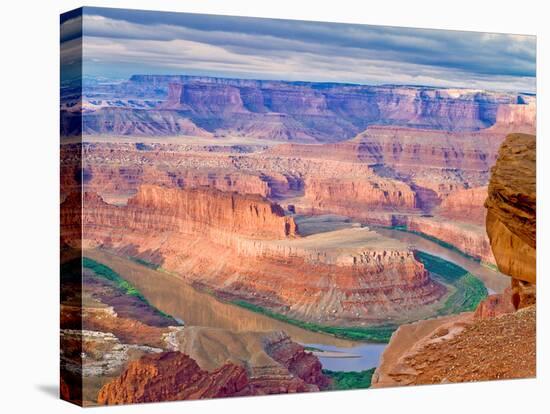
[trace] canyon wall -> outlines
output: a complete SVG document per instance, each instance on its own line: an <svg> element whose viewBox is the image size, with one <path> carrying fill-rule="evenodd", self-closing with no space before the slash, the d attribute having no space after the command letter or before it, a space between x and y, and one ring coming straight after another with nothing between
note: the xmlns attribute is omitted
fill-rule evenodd
<svg viewBox="0 0 550 414"><path fill-rule="evenodd" d="M88 134L139 135L153 136L166 135L224 136L229 135L307 142L333 142L351 138L369 126L377 123L418 128L463 131L473 131L494 125L500 105L523 105L531 98L526 95L488 92L468 89L443 89L407 86L373 86L331 83L270 81L183 76L133 75L128 81L116 84L87 84L83 100L83 131ZM69 108L62 111L62 124L70 135L72 113Z"/></svg>
<svg viewBox="0 0 550 414"><path fill-rule="evenodd" d="M126 207L110 206L93 193L84 193L83 222L92 226L98 224L115 228L124 228L137 231L180 232L184 234L208 233L217 231L257 238L270 238L274 239L297 236L297 226L292 218L285 216L281 207L258 196L250 195L248 196L208 189L192 189L186 190L172 189L149 185L143 185L135 196L129 199Z"/></svg>
<svg viewBox="0 0 550 414"><path fill-rule="evenodd" d="M475 258L488 263L495 264L495 259L487 236L483 227L475 224L468 223L468 220L460 222L460 221L447 220L443 218L434 218L410 216L406 220L408 230L418 232L435 238L446 243Z"/></svg>
<svg viewBox="0 0 550 414"><path fill-rule="evenodd" d="M452 220L466 222L482 226L485 224L486 210L484 207L484 203L487 196L487 187L483 186L469 189L463 189L457 190L449 194L441 203L437 209L438 215Z"/></svg>
<svg viewBox="0 0 550 414"><path fill-rule="evenodd" d="M121 376L103 387L98 394L98 404L106 405L138 403L226 397L237 395L250 395L246 373L243 368L232 364L228 364L210 373L200 369L196 362L185 354L177 352L165 352L160 354L147 355L138 360L131 362Z"/></svg>
<svg viewBox="0 0 550 414"><path fill-rule="evenodd" d="M416 206L416 195L408 185L396 180L384 179L380 177L373 177L369 179L365 177L332 177L328 178L320 177L310 177L304 181L305 194L303 203L309 205L313 211L330 212L359 218L367 210L375 209L388 210L414 210Z"/></svg>
<svg viewBox="0 0 550 414"><path fill-rule="evenodd" d="M380 323L391 318L399 320L430 312L422 306L439 301L447 289L432 280L407 246L364 228L349 229L300 238L293 218L284 215L280 207L257 196L246 196L212 190L182 190L143 185L125 207L108 204L92 192L84 195L82 216L84 245L112 250L125 256L139 257L180 275L196 287L207 289L229 300L240 299L299 318L333 324ZM72 223L68 213L61 225ZM68 197L64 203L70 203L72 198Z"/></svg>
<svg viewBox="0 0 550 414"><path fill-rule="evenodd" d="M184 325L180 320L161 312L143 297L139 289L126 279L124 285L116 282L117 271L87 256L97 257L97 252L86 251L84 261L78 258L63 264L61 292L60 339L63 351L61 355L61 391L66 399L85 406L184 399L194 399L248 395L317 391L329 387L329 379L322 374L320 360L282 332L233 331L219 328ZM132 270L126 269L119 275L123 277Z"/></svg>

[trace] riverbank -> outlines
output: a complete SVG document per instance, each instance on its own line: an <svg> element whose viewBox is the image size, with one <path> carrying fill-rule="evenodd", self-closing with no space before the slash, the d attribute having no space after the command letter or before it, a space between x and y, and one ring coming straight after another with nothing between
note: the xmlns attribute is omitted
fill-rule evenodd
<svg viewBox="0 0 550 414"><path fill-rule="evenodd" d="M387 343L398 326L390 324L378 326L358 327L329 326L297 319L271 310L243 300L225 300L216 296L213 292L205 292L190 286L184 287L178 285L185 283L178 275L174 275L161 268L154 269L130 258L124 259L118 256L109 254L111 261L113 256L121 260L127 260L126 268L131 264L141 269L140 273L155 272L151 276L164 278L169 277L174 278L168 286L177 281L180 295L171 299L174 291L168 291L157 284L153 286L148 280L145 284L146 291L159 290L165 292L158 297L157 301L164 304L178 302L184 297L188 299L192 297L198 299L193 301L202 312L212 313L210 309L203 309L205 305L210 304L214 310L220 305L225 305L220 316L205 319L195 320L191 316L191 322L199 326L214 326L232 329L242 330L242 325L226 319L220 324L218 319L223 319L223 315L231 315L235 313L234 307L249 311L238 318L249 320L254 315L259 315L263 317L260 330L271 330L266 326L275 325L277 321L283 324L270 328L274 330L281 329L286 331L302 343L315 343L315 340L302 340L304 331L350 341L358 342ZM421 253L424 265L441 282L447 285L451 291L439 310L432 316L438 316L470 310L486 294L482 283L464 269L445 260L425 253ZM189 316L197 314L196 310L186 307L182 319L189 323ZM139 276L134 269L126 275L135 277ZM444 278L447 271L454 272L452 277ZM291 327L297 328L301 330L298 335ZM253 322L251 330L257 329L257 324ZM444 277L439 277L442 272ZM173 315L175 312L167 312Z"/></svg>
<svg viewBox="0 0 550 414"><path fill-rule="evenodd" d="M470 273L482 281L490 293L502 293L509 285L509 279L490 264L485 263L465 254L452 246L438 240L433 240L429 237L417 232L403 230L399 227L392 227L374 226L373 229L388 237L393 237L398 238L409 245L414 250L419 250L438 257L455 264L465 269Z"/></svg>
<svg viewBox="0 0 550 414"><path fill-rule="evenodd" d="M322 372L332 380L331 388L333 390L365 389L370 388L373 374L374 374L375 368L362 371L349 372L333 371L324 369Z"/></svg>
<svg viewBox="0 0 550 414"><path fill-rule="evenodd" d="M399 326L393 325L366 327L337 327L317 324L296 319L287 316L283 314L277 313L263 307L241 300L234 300L231 303L249 310L289 324L314 332L318 332L332 335L336 337L358 341L381 343L387 343L393 333Z"/></svg>
<svg viewBox="0 0 550 414"><path fill-rule="evenodd" d="M435 279L446 285L451 291L442 306L438 311L439 316L462 313L475 310L480 302L488 296L488 292L482 281L480 280L463 268L450 262L422 251L415 251L415 257L424 264L425 268L433 275Z"/></svg>

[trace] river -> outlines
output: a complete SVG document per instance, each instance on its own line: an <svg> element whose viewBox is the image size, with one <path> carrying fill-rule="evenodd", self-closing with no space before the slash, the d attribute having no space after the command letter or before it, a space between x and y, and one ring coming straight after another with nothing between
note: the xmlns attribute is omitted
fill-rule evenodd
<svg viewBox="0 0 550 414"><path fill-rule="evenodd" d="M385 236L400 240L413 248L439 257L460 266L481 280L485 285L488 290L489 294L503 292L506 288L510 286L510 278L475 261L457 252L416 234L404 231L378 227L372 229Z"/></svg>
<svg viewBox="0 0 550 414"><path fill-rule="evenodd" d="M376 367L386 344L365 343L342 339L326 334L312 332L284 322L276 320L229 303L221 301L207 293L199 292L175 275L141 265L129 259L114 255L102 250L88 250L85 255L108 266L135 286L150 303L162 311L184 321L186 326L202 326L226 329L234 332L251 331L259 332L283 330L295 341L315 349L315 353L319 358L324 368L336 371L359 371ZM384 228L374 228L382 235L400 240L414 248L440 257L464 268L483 281L490 293L503 291L509 284L509 279L490 269L452 250L412 233Z"/></svg>

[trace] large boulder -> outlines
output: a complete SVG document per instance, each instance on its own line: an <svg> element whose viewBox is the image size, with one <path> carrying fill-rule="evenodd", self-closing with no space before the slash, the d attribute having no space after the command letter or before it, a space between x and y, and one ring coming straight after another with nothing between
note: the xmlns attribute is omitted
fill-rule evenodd
<svg viewBox="0 0 550 414"><path fill-rule="evenodd" d="M507 136L499 151L497 161L491 172L491 177L488 189L488 197L485 203L487 210L486 226L491 245L499 270L517 280L530 283L536 283L536 137L532 135L515 133Z"/></svg>

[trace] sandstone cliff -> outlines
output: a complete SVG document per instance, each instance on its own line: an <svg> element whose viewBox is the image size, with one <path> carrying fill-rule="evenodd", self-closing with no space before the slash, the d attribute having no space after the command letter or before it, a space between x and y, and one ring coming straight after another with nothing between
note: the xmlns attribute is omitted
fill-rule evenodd
<svg viewBox="0 0 550 414"><path fill-rule="evenodd" d="M285 392L293 392L316 391L327 388L329 384L328 378L323 374L320 362L312 353L306 352L302 346L292 341L288 335L281 331L265 332L231 331L205 327L192 326L186 328L175 336L175 343L174 350L178 350L188 355L197 362L201 369L211 372L222 367L228 363L243 366L248 374L250 389L255 394L269 394Z"/></svg>
<svg viewBox="0 0 550 414"><path fill-rule="evenodd" d="M437 210L438 215L450 219L458 221L467 222L481 226L485 226L486 210L484 207L484 203L487 196L487 187L483 186L469 189L463 189L455 191L450 194L442 201Z"/></svg>
<svg viewBox="0 0 550 414"><path fill-rule="evenodd" d="M185 326L170 316L159 312L138 294L130 294L106 276L104 266L86 259L82 284L78 277L69 278L66 272L61 294L62 389L64 397L88 406L99 404L113 404L187 398L211 398L222 396L316 391L327 387L328 379L322 374L319 359L281 332L245 332L195 326ZM165 351L178 351L177 355L170 355ZM83 305L78 299L81 295L84 299ZM73 265L80 266L79 259Z"/></svg>
<svg viewBox="0 0 550 414"><path fill-rule="evenodd" d="M297 318L332 324L378 323L409 318L428 316L429 308L424 305L436 302L445 294L445 288L432 280L407 246L364 228L354 228L299 238L293 219L283 214L279 207L257 196L246 196L210 190L183 190L143 186L135 197L131 198L125 206L109 205L95 194L85 193L83 211L72 211L73 215L82 214L84 245L109 249L126 256L139 257L180 275L197 287L207 289L228 299L241 299ZM72 216L68 215L61 223L69 223ZM69 196L65 203L72 202Z"/></svg>
<svg viewBox="0 0 550 414"><path fill-rule="evenodd" d="M370 178L362 177L334 177L328 178L310 177L304 183L305 193L303 202L310 207L313 212L328 212L360 218L365 212L373 209L386 210L399 210L404 211L416 209L416 195L408 185L399 181L374 177Z"/></svg>
<svg viewBox="0 0 550 414"><path fill-rule="evenodd" d="M258 196L251 195L247 196L207 189L193 189L187 190L171 189L148 185L143 185L135 196L128 200L127 206L123 207L109 206L94 193L84 193L84 203L83 220L89 224L99 223L103 225L142 231L150 230L191 234L197 233L206 234L217 231L257 238L281 238L297 236L297 226L291 217L285 216L281 207ZM97 204L99 208L94 208Z"/></svg>
<svg viewBox="0 0 550 414"><path fill-rule="evenodd" d="M475 258L488 263L495 263L495 259L489 241L483 227L479 225L473 224L463 221L447 220L443 218L435 218L411 216L406 219L407 229L428 235L451 245L463 252Z"/></svg>
<svg viewBox="0 0 550 414"><path fill-rule="evenodd" d="M485 204L487 208L487 230L496 259L500 271L516 279L532 283L536 282L536 139L534 135L518 134L511 134L505 140L500 150L496 164L491 171L491 179L489 185L489 194Z"/></svg>
<svg viewBox="0 0 550 414"><path fill-rule="evenodd" d="M310 142L332 142L350 138L370 125L378 123L428 129L471 131L489 127L495 123L500 106L513 104L520 107L530 98L524 95L494 93L464 89L440 89L406 86L375 86L328 83L269 81L186 76L135 75L123 83L89 85L84 99L83 130L86 134L173 135L184 134L202 136L210 134L223 135L243 135L261 138ZM71 125L71 110L63 110L62 124L67 130Z"/></svg>

